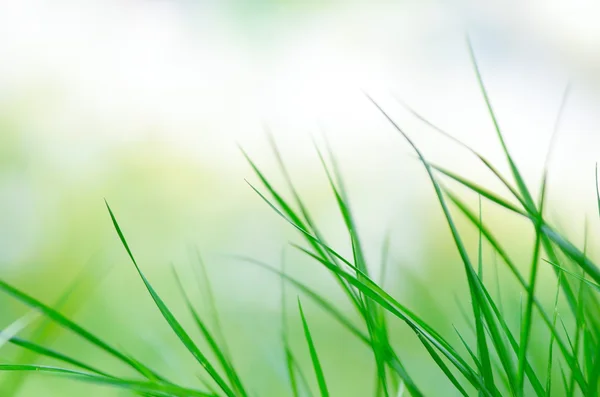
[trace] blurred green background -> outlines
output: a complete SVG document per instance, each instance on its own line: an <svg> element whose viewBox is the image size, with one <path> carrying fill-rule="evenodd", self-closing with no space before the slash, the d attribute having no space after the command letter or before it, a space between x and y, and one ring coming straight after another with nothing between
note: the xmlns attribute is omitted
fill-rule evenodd
<svg viewBox="0 0 600 397"><path fill-rule="evenodd" d="M281 189L285 185L264 131L270 128L294 179L332 245L349 255L348 239L311 140L322 146L326 136L343 172L372 269L376 274L381 264L381 246L389 231L391 247L385 283L391 293L454 340L452 325L465 326L458 306L469 307L460 263L424 171L402 139L364 97L362 89L374 95L416 141L430 159L504 194L472 157L410 115L394 98L401 98L431 120L484 153L503 171L507 169L469 63L463 36L465 26L473 30L476 51L509 144L530 183L537 185L565 84L575 74L577 84L562 121L551 167L549 214L576 241L583 241L584 218L594 216L594 167L598 151L595 79L596 33L581 11L578 19L564 16L564 8L533 2L528 9L509 2L491 2L489 10L470 2L367 2L225 1L221 2L133 1L46 2L31 0L0 5L0 276L45 302L53 303L83 270L86 277L64 308L80 323L175 380L195 386L200 369L179 344L150 299L113 230L103 199L110 203L144 272L184 324L192 326L172 278L171 263L183 273L186 286L199 303L206 299L190 277L194 246L205 258L220 313L236 364L255 395L278 396L287 394L284 358L280 342L280 282L275 276L226 255L241 254L280 267L283 250L289 272L345 305L330 275L287 245L301 237L263 202L243 180L257 182L236 145L240 144ZM305 298L308 315L333 396L366 396L372 394L375 373L369 351ZM39 375L0 374L0 391L19 386L19 396L119 396L123 392ZM393 337L412 375L428 395L437 395L450 384L422 351L407 328L393 322ZM526 269L534 239L528 223L484 203L483 216ZM74 336L56 329L51 346L114 371L128 371ZM301 362L309 364L295 304L296 289L287 289L292 340ZM517 325L520 292L500 265L504 304ZM27 307L0 295L0 329L27 313ZM461 217L457 219L471 250L476 255L477 235ZM13 346L3 346L2 362L13 362L22 356ZM495 278L494 258L487 246L484 277ZM546 267L542 276L550 294L555 284ZM475 209L477 197L457 189ZM544 355L547 335L540 331L539 349Z"/></svg>

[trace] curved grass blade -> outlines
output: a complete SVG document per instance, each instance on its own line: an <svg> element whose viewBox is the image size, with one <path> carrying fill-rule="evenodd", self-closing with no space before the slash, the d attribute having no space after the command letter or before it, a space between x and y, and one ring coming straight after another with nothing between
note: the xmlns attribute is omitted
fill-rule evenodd
<svg viewBox="0 0 600 397"><path fill-rule="evenodd" d="M163 379L152 370L129 357L102 340L93 334L69 319L54 309L48 306L10 285L4 281L0 279L0 289L28 306L38 311L48 318L66 329L67 329L101 349L107 353L123 362L147 378L153 380Z"/></svg>
<svg viewBox="0 0 600 397"><path fill-rule="evenodd" d="M134 392L149 393L156 396L173 397L215 397L215 395L166 383L135 381L97 375L79 371L55 367L35 365L16 365L0 364L0 371L27 371L39 373L46 373L58 376L63 376L72 379L102 385L111 386Z"/></svg>
<svg viewBox="0 0 600 397"><path fill-rule="evenodd" d="M356 267L334 250L309 232L291 220L262 194L261 192L250 183L246 181L251 188L262 198L265 203L281 217L304 235L306 239L310 241L311 245L316 245L322 248L330 254L352 269L356 269ZM403 380L408 391L414 396L423 396L406 371L402 363L392 349L388 347L386 354L387 356L391 355L390 367L394 369ZM342 270L340 264L330 260L328 255L320 255L316 254L318 259L321 263L332 263L334 267L340 269L334 269L327 267L338 277L344 282L344 277L340 277L338 270ZM357 300L358 310L362 317L366 320L366 313L361 300Z"/></svg>
<svg viewBox="0 0 600 397"><path fill-rule="evenodd" d="M97 286L108 273L110 267L102 266L96 266L92 257L79 273L75 277L51 307L66 314L73 315L81 306L86 301L82 298L78 299L72 299L76 292L84 290L89 295L93 289ZM56 334L61 330L56 323L51 321L45 316L32 331L29 340L40 345L49 345ZM0 384L0 388L6 395L10 396L17 395L25 380L26 373L22 372L16 372ZM15 363L30 364L34 364L36 359L36 354L32 351L27 349L23 349L15 360ZM92 284L83 289L83 284L86 279L93 280Z"/></svg>
<svg viewBox="0 0 600 397"><path fill-rule="evenodd" d="M513 158L510 154L502 133L496 116L494 111L482 77L480 71L479 66L470 40L467 36L467 45L470 59L474 69L479 87L484 99L489 114L492 121L499 140L508 162L513 176L527 207L532 211L529 212L536 212L535 209L534 201L525 182L516 165Z"/></svg>
<svg viewBox="0 0 600 397"><path fill-rule="evenodd" d="M38 355L54 359L58 361L66 363L89 372L103 376L110 377L111 375L66 355L40 345L17 337L10 338L10 343L37 354Z"/></svg>
<svg viewBox="0 0 600 397"><path fill-rule="evenodd" d="M183 285L179 276L173 267L173 271L177 284L178 288L184 299L187 307L198 328L225 372L230 384L232 384L235 391L236 395L247 396L247 393L244 388L240 378L232 364L209 330L205 323L201 319L197 311L194 307Z"/></svg>
<svg viewBox="0 0 600 397"><path fill-rule="evenodd" d="M511 384L512 390L516 389L516 382L511 358L498 331L497 326L487 305L481 289L475 281L476 275L468 255L461 238L451 216L441 190L440 186L427 162L420 151L406 134L376 102L372 98L366 95L371 101L411 146L415 151L425 166L427 172L435 191L437 197L451 231L454 241L463 262L467 279L471 293L475 318L478 314L476 304L482 309L482 313L487 323L492 336L492 341L500 358L501 362ZM484 381L489 389L494 390L494 382L489 368L486 363L482 363L484 371ZM485 353L487 348L485 347L481 350Z"/></svg>
<svg viewBox="0 0 600 397"><path fill-rule="evenodd" d="M328 151L332 165L333 173L329 171L324 156L315 144L318 156L326 173L331 188L335 197L349 236L352 248L354 265L364 274L369 275L367 266L364 254L358 234L353 215L349 205L348 198L338 166L330 148L328 146ZM365 309L364 321L365 320L371 341L370 345L374 354L378 376L379 386L382 390L385 396L389 396L383 353L381 346L388 343L386 334L380 322L381 316L380 308L369 299L361 295L359 295Z"/></svg>
<svg viewBox="0 0 600 397"><path fill-rule="evenodd" d="M199 349L185 330L177 320L156 292L144 275L137 263L131 251L114 215L108 203L106 203L107 208L116 231L123 245L135 267L139 275L151 296L155 304L173 331L187 349L198 362L207 372L227 396L232 397L236 397L233 391L219 374L206 357Z"/></svg>
<svg viewBox="0 0 600 397"><path fill-rule="evenodd" d="M337 272L349 282L392 314L402 320L415 332L419 332L449 360L463 375L474 386L483 391L485 395L491 396L492 394L481 381L481 379L476 373L451 346L447 341L432 328L412 312L379 287L365 275L361 274L361 280L317 256L301 247L295 246L300 250L330 269ZM354 271L360 271L354 267Z"/></svg>
<svg viewBox="0 0 600 397"><path fill-rule="evenodd" d="M469 395L439 355L426 339L421 334L417 332L417 336L425 347L427 351L446 376L451 382L455 387L463 396L468 397Z"/></svg>
<svg viewBox="0 0 600 397"><path fill-rule="evenodd" d="M304 222L301 218L273 187L244 150L240 148L244 156L263 185L281 209L281 211L253 186L247 181L251 188L257 193L279 214L285 214L284 218L300 230L306 235L312 235L310 232L318 233L315 228L311 218L303 204L300 205L301 210L308 222ZM350 288L343 280L334 275L345 293L362 316L364 309L360 300L355 291ZM324 251L322 246L316 244L314 240L308 239L307 241L316 252L323 257L327 257L328 253ZM296 200L302 203L298 194L294 193ZM329 259L335 262L335 257ZM279 155L275 147L276 155ZM295 187L292 191L295 192Z"/></svg>
<svg viewBox="0 0 600 397"><path fill-rule="evenodd" d="M520 284L523 288L527 289L527 283L519 271L516 265L508 255L505 249L501 246L499 242L487 227L480 223L476 215L467 207L465 203L450 191L445 188L444 192L456 206L478 229L482 231L483 235L496 252L509 268ZM561 353L567 362L572 365L576 362L571 355L568 348L558 332L551 319L539 301L534 296L534 305L537 309L544 323L548 328L554 337L556 343L559 347ZM585 383L583 375L579 369L575 368L577 382L581 385ZM561 286L565 284L567 280L562 280Z"/></svg>

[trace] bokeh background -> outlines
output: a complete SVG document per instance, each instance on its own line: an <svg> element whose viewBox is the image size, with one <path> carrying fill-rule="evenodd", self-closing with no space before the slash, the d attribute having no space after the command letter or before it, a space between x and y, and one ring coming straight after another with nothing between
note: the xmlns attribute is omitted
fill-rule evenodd
<svg viewBox="0 0 600 397"><path fill-rule="evenodd" d="M463 323L458 305L468 306L460 264L425 172L404 140L365 97L366 91L382 105L431 160L506 195L468 152L425 125L399 104L403 101L434 123L485 154L504 172L507 168L468 56L465 33L469 32L485 83L511 150L529 182L537 186L566 86L572 84L550 162L549 217L581 244L586 217L592 237L596 228L594 167L600 148L597 78L600 65L600 7L591 1L284 1L280 0L228 1L89 0L85 1L0 1L0 277L50 304L84 271L83 279L63 310L103 337L177 380L195 386L200 370L176 340L152 303L112 228L103 200L110 202L145 273L185 325L191 325L174 285L171 263L184 275L191 275L195 248L205 257L221 318L238 366L255 395L287 395L285 368L280 341L280 286L277 277L227 256L239 253L279 267L284 256L289 272L346 306L328 274L288 246L300 237L255 194L245 181L258 182L237 146L242 146L279 188L285 186L264 130L271 132L294 179L332 245L348 254L348 240L314 147L329 142L342 171L373 272L380 268L383 241L389 232L391 246L385 284L393 294L450 336L453 324ZM372 394L374 371L370 352L305 298L309 317L334 396L364 396ZM1 374L0 390L18 390L17 396L120 396L123 392L36 375ZM448 390L448 381L433 367L406 328L394 322L394 338L416 381L432 396ZM533 241L529 225L483 202L483 215L526 268ZM115 371L128 372L69 333L55 330L50 345ZM301 362L309 363L294 304L297 291L288 288L290 330ZM5 295L0 297L0 328L27 314L27 309ZM500 268L507 307L514 305L516 322L520 295ZM477 248L477 235L460 216L458 221L471 250ZM183 280L200 306L207 299L189 276ZM18 350L5 345L0 352L3 363L22 359ZM494 271L490 248L485 253L487 275ZM545 268L542 276L550 292L555 285ZM457 188L473 206L478 198Z"/></svg>

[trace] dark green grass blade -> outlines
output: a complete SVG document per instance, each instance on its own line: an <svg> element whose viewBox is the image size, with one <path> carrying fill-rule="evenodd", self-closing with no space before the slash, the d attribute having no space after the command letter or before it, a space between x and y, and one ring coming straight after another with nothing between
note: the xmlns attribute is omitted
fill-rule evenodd
<svg viewBox="0 0 600 397"><path fill-rule="evenodd" d="M482 311L483 317L485 318L492 335L492 341L494 345L511 384L513 391L516 387L516 381L511 357L508 353L492 315L490 308L488 307L482 292L475 280L477 277L461 238L455 225L450 213L438 182L433 174L432 170L419 150L408 136L404 132L374 100L369 97L372 102L411 146L415 151L425 166L427 172L450 229L456 246L462 259L470 290L474 307L474 314L476 318L478 314L476 304ZM482 367L484 371L484 381L489 389L494 389L494 384L493 379L488 371L489 368L484 361ZM482 352L486 353L487 347L482 345Z"/></svg>
<svg viewBox="0 0 600 397"><path fill-rule="evenodd" d="M593 360L593 365L591 371L589 371L589 385L588 394L590 397L594 397L598 396L598 390L600 375L600 357L596 354Z"/></svg>
<svg viewBox="0 0 600 397"><path fill-rule="evenodd" d="M528 201L521 196L485 158L470 147L434 125L411 109L404 105L413 114L439 132L453 140L477 156L488 169L490 169L526 210L525 213L502 200L497 201L497 196L494 195L487 197L485 193L473 188L476 185L467 183L465 186L481 194L510 210L527 217L534 221L538 218L537 210L532 200ZM582 260L581 252L556 232L544 222L542 229L544 233L543 244L550 257L554 262L558 262L548 239L557 244L563 251L589 273L598 282L600 282L600 271L597 266L588 260ZM495 126L500 139L503 141L502 135L499 129L480 75L475 58L469 43L469 49L471 57L478 79L479 84L485 98ZM546 160L546 171L548 165L551 151L559 124L570 89L568 85L564 93L555 128ZM574 313L576 310L575 298L568 284L561 285ZM507 150L504 151L508 158L514 175L518 182L522 180ZM526 196L531 197L523 183L520 190L523 192L523 186ZM455 178L455 175L449 174L447 175L459 181L463 178Z"/></svg>
<svg viewBox="0 0 600 397"><path fill-rule="evenodd" d="M319 360L317 352L313 341L311 335L310 330L303 311L300 299L298 299L299 310L301 317L303 325L304 332L307 342L313 366L319 387L321 397L326 397L330 395L329 394L321 364Z"/></svg>
<svg viewBox="0 0 600 397"><path fill-rule="evenodd" d="M553 261L556 256L549 242L554 243L566 255L581 267L596 281L600 280L600 270L590 259L585 257L581 251L554 229L550 226L542 219L542 225L541 230L543 234L542 242L546 251ZM518 214L527 218L534 222L539 218L537 212L533 213L525 212L519 209L493 193L455 174L440 167L430 164L431 167L449 177L455 181L495 203L512 212ZM572 292L567 288L569 284L563 284L563 288L573 309L574 296Z"/></svg>
<svg viewBox="0 0 600 397"><path fill-rule="evenodd" d="M356 268L352 264L345 259L334 250L290 220L257 189L249 183L248 184L275 212L303 234L304 234L307 239L323 248L346 265L352 268ZM393 350L389 349L387 354L391 356L391 360L390 367L394 369L402 378L405 383L406 387L413 396L422 396L422 394L411 379ZM320 262L324 264L332 264L333 268L328 266L326 267L337 275L345 275L337 263L330 262L326 256L316 256L309 252L308 253ZM361 309L361 313L364 317L364 310Z"/></svg>
<svg viewBox="0 0 600 397"><path fill-rule="evenodd" d="M470 289L475 323L477 347L477 354L480 364L480 371L484 379L488 381L490 384L494 384L493 373L490 356L487 344L484 319L481 313L479 302L474 293L473 288ZM480 278L482 271L482 242L481 231L479 234L478 259L478 273L476 277ZM481 210L481 196L479 196L479 217L481 222L482 217Z"/></svg>
<svg viewBox="0 0 600 397"><path fill-rule="evenodd" d="M129 380L103 376L95 374L61 368L35 365L14 365L0 364L0 372L5 371L26 371L51 374L55 376L63 376L74 380L83 381L100 385L111 386L132 392L149 393L156 396L173 397L214 397L214 395L191 389L181 387L166 383L148 382Z"/></svg>
<svg viewBox="0 0 600 397"><path fill-rule="evenodd" d="M228 396L235 397L235 394L196 345L159 296L144 275L137 263L118 224L118 223L108 203L106 203L107 208L116 231L123 245L154 302L166 321L185 347L218 385Z"/></svg>
<svg viewBox="0 0 600 397"><path fill-rule="evenodd" d="M223 350L209 330L207 326L201 319L197 311L193 305L183 285L179 276L173 267L173 271L178 287L188 309L195 323L202 334L208 345L224 371L231 385L233 385L236 395L247 396L246 390L245 390L238 374L230 361L226 356Z"/></svg>
<svg viewBox="0 0 600 397"><path fill-rule="evenodd" d="M331 270L337 272L367 296L374 300L378 304L393 315L403 321L415 332L419 332L459 370L468 381L478 388L484 391L486 395L491 395L476 373L452 347L445 339L416 315L379 287L371 280L366 275L362 274L360 280L355 276L342 270L305 249L295 246L299 249ZM361 272L354 267L354 271ZM348 262L347 265L352 266Z"/></svg>
<svg viewBox="0 0 600 397"><path fill-rule="evenodd" d="M544 176L540 195L539 206L539 217L535 225L535 241L533 255L530 268L530 277L527 290L527 299L520 341L520 347L518 355L518 371L517 375L518 393L522 396L524 391L525 368L526 358L529 342L531 330L533 309L535 296L535 288L537 280L537 273L541 252L541 243L542 237L541 230L543 209L544 209L546 185L546 177Z"/></svg>
<svg viewBox="0 0 600 397"><path fill-rule="evenodd" d="M438 131L454 140L478 157L487 168L494 173L494 174L519 202L526 209L526 213L496 195L460 177L449 171L437 166L431 164L431 166L440 172L462 184L466 187L472 190L507 209L529 218L535 223L540 215L538 213L533 202L528 202L522 198L520 193L516 191L504 177L481 155L467 145L458 140L412 111L415 115ZM563 250L566 249L575 260L581 259L581 253L574 247L570 245L543 222L544 237L542 241L545 248L552 259L556 259L548 239L554 239ZM562 285L572 310L575 311L574 296L568 284ZM593 263L585 260L581 265L589 272L599 273ZM566 89L558 119L559 120L568 92L568 88ZM550 150L546 160L546 170L544 174L543 183L545 183ZM554 140L555 133L552 140Z"/></svg>
<svg viewBox="0 0 600 397"><path fill-rule="evenodd" d="M519 346L516 340L498 307L493 300L490 293L482 282L478 280L489 305L494 314L496 319L500 325L504 335L507 339L514 353L518 354L519 350ZM524 370L537 396L544 396L544 390L542 385L533 368L525 356L524 361Z"/></svg>
<svg viewBox="0 0 600 397"><path fill-rule="evenodd" d="M518 343L512 333L505 320L505 318L501 311L492 298L490 293L482 282L478 280L478 281L495 316L501 328L508 340L514 353L517 354L519 349ZM527 360L525 369L526 374L530 380L535 392L539 396L545 396L543 388L530 363ZM466 323L474 334L476 332L473 326L470 322L467 314L458 297L456 301L459 309L466 321ZM468 346L462 337L462 335L455 329L459 335L460 338L472 357L474 357L478 367L480 367L480 365L477 358Z"/></svg>
<svg viewBox="0 0 600 397"><path fill-rule="evenodd" d="M347 196L340 173L330 149L329 152L333 167L333 175L329 170L320 151L315 143L316 149L341 212L349 233L357 266L366 272L366 265L358 236L355 230L354 223L348 204ZM379 312L374 320L373 313L377 308L371 305L362 298L366 311L363 316L365 319L369 333L373 342L371 346L374 352L380 380L382 383L381 387L387 397L388 396L385 367L382 350L379 345L383 342L387 343L387 335L384 329L385 325L377 322L385 321ZM311 230L318 239L324 241L294 185L285 166L278 148L272 135L267 130L267 135L273 151L275 155L282 173L309 230ZM336 258L331 256L327 251L320 250L316 250L321 254L326 254L331 261L336 262Z"/></svg>
<svg viewBox="0 0 600 397"><path fill-rule="evenodd" d="M267 205L281 217L305 236L305 238L311 242L311 246L316 245L327 251L328 255L314 254L320 263L331 263L337 269L326 267L333 272L341 282L346 282L344 277L339 276L342 274L337 270L341 270L339 263L329 260L328 254L334 257L350 268L357 269L353 265L334 250L309 232L293 222L258 190L252 184L248 184L263 200ZM404 381L407 389L413 396L423 396L406 371L402 363L390 347L386 347L386 356L391 355L391 360L390 367L393 368ZM362 305L362 301L358 300L357 304L361 315L364 319L366 315L364 307Z"/></svg>
<svg viewBox="0 0 600 397"><path fill-rule="evenodd" d="M451 192L446 189L445 192L448 197L473 225L481 231L486 240L500 257L523 288L527 289L527 282L518 269L516 264L512 260L506 251L492 233L485 225L480 223L476 215L467 206L463 201ZM555 327L553 327L551 319L539 301L534 296L534 304L547 327L553 333L557 343L562 346L564 351L565 345Z"/></svg>
<svg viewBox="0 0 600 397"><path fill-rule="evenodd" d="M160 376L147 367L132 359L120 351L116 349L101 339L69 319L54 309L50 307L1 280L0 281L0 289L28 306L40 312L48 318L58 324L62 327L74 333L114 357L118 359L149 379L161 379Z"/></svg>

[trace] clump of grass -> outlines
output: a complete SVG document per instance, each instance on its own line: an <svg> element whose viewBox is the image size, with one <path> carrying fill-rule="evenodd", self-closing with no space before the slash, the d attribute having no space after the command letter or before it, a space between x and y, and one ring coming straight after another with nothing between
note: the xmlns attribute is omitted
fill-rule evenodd
<svg viewBox="0 0 600 397"><path fill-rule="evenodd" d="M600 269L588 256L586 246L581 250L546 219L544 211L547 175L547 167L540 183L539 198L534 198L507 146L495 115L472 50L469 46L476 77L511 173L510 178L504 176L482 155L462 143L507 190L511 197L507 199L442 167L432 164L412 141L410 137L376 101L368 97L391 125L413 148L426 171L461 259L470 297L471 308L466 315L475 335L474 345L455 327L460 344L453 343L406 306L390 295L371 273L339 169L330 149L317 151L348 235L352 256L347 258L327 242L289 175L274 140L270 141L292 198L287 200L245 152L243 153L257 177L261 187L248 182L251 188L283 219L299 232L306 244L293 247L329 271L363 324L358 324L324 295L279 269L250 258L237 257L280 276L282 285L290 285L299 291L303 300L310 300L348 331L356 340L370 347L376 381L373 390L374 396L423 395L422 386L411 377L411 368L391 340L389 321L400 320L414 333L427 354L455 389L455 394L492 397L505 396L597 395L600 375L600 343L599 304L596 290L600 289ZM232 354L223 336L209 285L207 289L216 333L201 316L175 274L188 311L208 347L208 351L202 350L158 294L138 264L114 213L107 202L107 209L120 240L159 312L183 345L210 379L193 388L175 383L73 321L59 310L71 289L54 305L47 305L0 279L0 290L27 305L53 323L73 333L133 369L138 375L132 378L113 373L46 347L49 343L44 328L35 333L37 340L24 340L9 330L0 335L1 343L11 343L29 352L23 359L49 358L62 366L45 366L33 364L0 364L0 371L38 372L121 389L143 396L216 396L239 397L255 396L234 365ZM523 274L512 257L484 221L480 209L476 212L443 183L447 180L454 181L512 214L530 220L534 233L533 248L528 274ZM284 322L281 341L289 380L289 393L294 396L313 395L329 396L330 384L320 362L318 348L299 299L298 310L306 340L306 353L311 357L312 371L302 368L289 342L288 327ZM499 297L493 298L490 288L500 289L500 285L488 286L482 279L482 245L485 240L501 263L506 266L524 293L523 311L517 332L510 327ZM547 364L543 371L535 369L531 362L532 323L537 320L548 331ZM542 263L550 264L556 276L556 289L552 306L546 307L537 297L538 269ZM451 206L464 216L480 234L477 260L470 254L458 229ZM564 298L568 304L567 312L558 312L558 298ZM319 390L310 390L308 374L316 380ZM17 394L19 382L11 384L9 395ZM414 112L412 113L440 132L446 133ZM597 189L597 197L600 213L600 193ZM571 322L575 329L565 326Z"/></svg>

